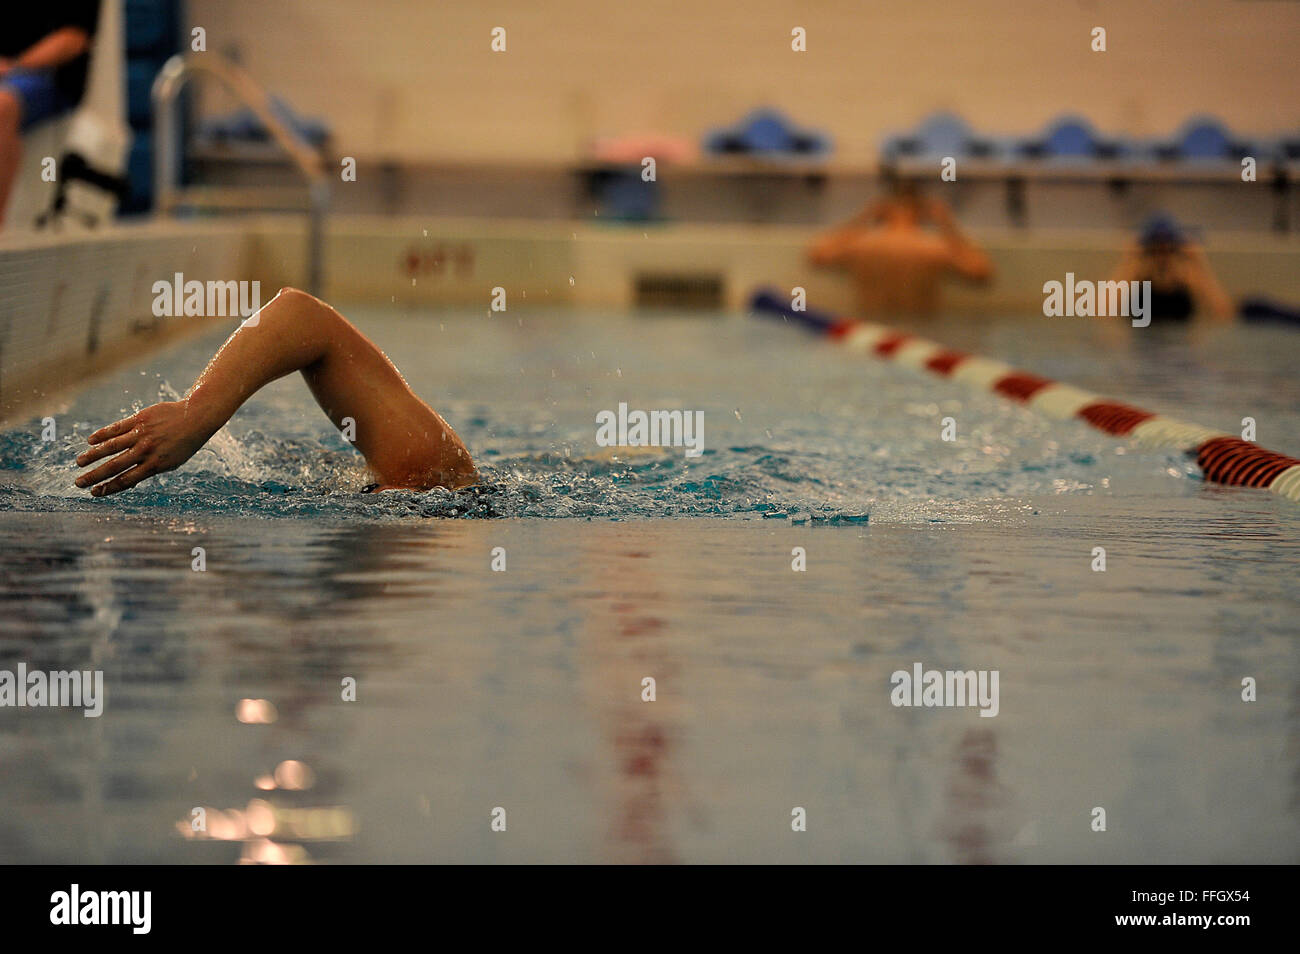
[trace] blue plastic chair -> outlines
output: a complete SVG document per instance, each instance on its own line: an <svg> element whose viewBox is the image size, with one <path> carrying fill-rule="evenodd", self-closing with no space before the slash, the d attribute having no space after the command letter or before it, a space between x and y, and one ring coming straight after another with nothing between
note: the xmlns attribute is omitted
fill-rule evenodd
<svg viewBox="0 0 1300 954"><path fill-rule="evenodd" d="M1212 117L1204 117L1187 121L1175 142L1178 152L1177 158L1185 160L1222 160L1236 157L1236 144L1225 126Z"/></svg>
<svg viewBox="0 0 1300 954"><path fill-rule="evenodd" d="M1098 135L1093 126L1085 119L1074 116L1067 116L1056 120L1048 126L1041 137L1022 141L1017 151L1021 157L1026 158L1071 162L1116 159L1127 153L1124 144L1119 140L1107 140Z"/></svg>
<svg viewBox="0 0 1300 954"><path fill-rule="evenodd" d="M1268 161L1277 157L1284 147L1281 141L1265 139L1249 139L1235 135L1218 119L1208 116L1190 118L1171 139L1152 142L1149 147L1152 157L1163 162L1179 161L1198 162L1232 162L1249 155L1260 161Z"/></svg>
<svg viewBox="0 0 1300 954"><path fill-rule="evenodd" d="M820 156L830 152L830 140L822 134L800 129L776 110L762 109L751 113L735 126L714 130L705 136L704 151L715 154L759 155L770 158L781 157Z"/></svg>
<svg viewBox="0 0 1300 954"><path fill-rule="evenodd" d="M1059 120L1051 127L1042 140L1044 155L1054 158L1090 158L1095 157L1099 143L1099 138L1086 120L1072 117Z"/></svg>
<svg viewBox="0 0 1300 954"><path fill-rule="evenodd" d="M977 142L968 124L958 116L948 113L937 113L926 118L913 132L888 137L881 148L887 158L909 158L960 157L969 155L972 151L972 144Z"/></svg>

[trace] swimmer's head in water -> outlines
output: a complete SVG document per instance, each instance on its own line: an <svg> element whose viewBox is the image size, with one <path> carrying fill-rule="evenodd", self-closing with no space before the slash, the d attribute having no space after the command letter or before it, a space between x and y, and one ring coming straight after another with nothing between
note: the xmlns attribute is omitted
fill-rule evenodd
<svg viewBox="0 0 1300 954"><path fill-rule="evenodd" d="M920 188L915 180L897 176L892 185L893 196L897 201L913 204L918 203L921 198Z"/></svg>
<svg viewBox="0 0 1300 954"><path fill-rule="evenodd" d="M1138 240L1144 251L1153 254L1167 254L1178 251L1187 243L1188 238L1184 230L1173 217L1165 214L1154 214L1143 225Z"/></svg>
<svg viewBox="0 0 1300 954"><path fill-rule="evenodd" d="M881 174L881 183L891 199L909 201L919 198L920 192L918 184L916 180L902 175L896 168L886 167Z"/></svg>

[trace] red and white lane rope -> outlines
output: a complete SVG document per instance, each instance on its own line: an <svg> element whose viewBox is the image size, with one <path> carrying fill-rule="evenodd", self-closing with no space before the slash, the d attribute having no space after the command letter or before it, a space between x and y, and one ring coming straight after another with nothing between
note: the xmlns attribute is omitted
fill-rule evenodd
<svg viewBox="0 0 1300 954"><path fill-rule="evenodd" d="M948 349L933 341L869 321L840 318L813 311L796 311L771 291L759 291L750 304L756 314L782 317L825 335L851 349L1002 395L1055 419L1078 418L1097 429L1146 447L1179 450L1194 456L1206 480L1227 485L1263 488L1300 502L1300 459L1269 451L1233 435L1138 408L983 357Z"/></svg>

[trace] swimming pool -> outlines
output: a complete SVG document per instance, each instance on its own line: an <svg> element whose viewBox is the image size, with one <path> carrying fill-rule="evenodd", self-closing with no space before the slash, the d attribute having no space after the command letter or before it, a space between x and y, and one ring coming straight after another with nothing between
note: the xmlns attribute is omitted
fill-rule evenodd
<svg viewBox="0 0 1300 954"><path fill-rule="evenodd" d="M38 420L0 433L0 557L5 601L2 668L103 668L108 697L102 719L56 710L7 710L0 724L0 850L23 861L445 860L1296 861L1300 856L1295 579L1300 508L1269 493L1205 485L1190 459L1137 450L1075 422L1050 421L997 397L872 361L778 325L732 317L544 311L404 312L346 308L484 462L484 492L359 495L365 472L296 379L273 384L185 468L119 497L96 501L71 487L71 446L125 408L186 389L227 328L87 387L56 415L60 439L41 443ZM1085 324L1042 321L934 324L923 335L1232 433L1252 415L1262 444L1287 452L1300 447L1291 334L1252 327L1201 342L1151 332L1120 351L1093 341ZM688 459L679 447L625 453L595 446L595 414L627 405L704 411L704 455ZM1000 712L896 707L890 704L890 674L914 665L1001 672ZM187 830L194 806L215 820L204 837ZM791 833L791 808L807 809L808 831ZM1241 701L1242 678L1258 679L1258 702ZM239 722L240 700L250 707L274 721ZM507 809L507 833L490 830L495 807ZM958 440L941 441L941 418L954 418ZM344 678L356 678L357 702L340 700ZM1096 806L1107 809L1107 832L1090 829ZM791 571L793 547L805 548L807 571ZM643 678L656 679L657 700L642 702ZM207 571L192 571L193 547L204 547ZM1107 571L1092 571L1096 546L1107 550ZM506 572L490 569L495 547L506 551Z"/></svg>

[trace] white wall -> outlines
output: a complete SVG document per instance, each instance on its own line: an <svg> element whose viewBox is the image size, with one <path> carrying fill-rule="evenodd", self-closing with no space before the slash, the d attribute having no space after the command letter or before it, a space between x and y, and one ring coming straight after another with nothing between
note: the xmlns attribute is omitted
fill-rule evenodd
<svg viewBox="0 0 1300 954"><path fill-rule="evenodd" d="M567 160L591 136L652 131L697 138L706 127L729 122L763 101L786 109L800 121L832 132L842 162L871 163L881 134L910 125L931 110L949 107L992 131L1030 132L1064 110L1083 112L1104 129L1148 135L1169 133L1192 111L1216 112L1245 132L1300 128L1295 69L1300 3L1266 0L826 0L674 0L636 3L619 0L512 0L480 3L421 0L189 0L190 23L205 27L210 50L236 49L255 76L304 111L330 117L342 152L360 157ZM1090 52L1090 30L1097 25L1108 30L1108 53ZM508 52L488 50L493 26L507 27ZM790 52L790 29L807 29L808 53Z"/></svg>

